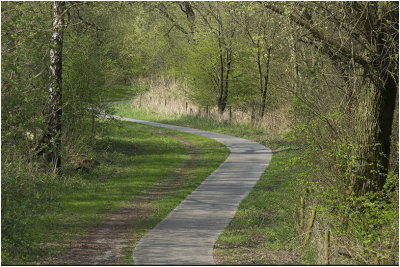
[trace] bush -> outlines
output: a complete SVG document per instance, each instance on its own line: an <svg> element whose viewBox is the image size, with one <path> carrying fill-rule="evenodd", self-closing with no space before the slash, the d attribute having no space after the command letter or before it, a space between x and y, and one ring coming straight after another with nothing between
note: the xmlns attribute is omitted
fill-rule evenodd
<svg viewBox="0 0 400 267"><path fill-rule="evenodd" d="M331 252L331 264L398 264L398 236L399 222L398 189L399 185L398 174L393 171L388 172L383 190L369 190L362 194L354 190L355 179L369 180L371 178L358 176L357 171L361 165L357 153L361 148L352 142L350 137L342 137L334 139L327 139L328 126L317 118L297 127L291 134L295 138L301 141L306 150L303 156L293 161L306 167L304 172L299 178L304 188L304 192L307 192L308 204L317 208L317 216L318 226L313 230L319 232L314 235L320 239L324 230L330 230L332 235ZM323 245L320 245L318 254L323 255Z"/></svg>

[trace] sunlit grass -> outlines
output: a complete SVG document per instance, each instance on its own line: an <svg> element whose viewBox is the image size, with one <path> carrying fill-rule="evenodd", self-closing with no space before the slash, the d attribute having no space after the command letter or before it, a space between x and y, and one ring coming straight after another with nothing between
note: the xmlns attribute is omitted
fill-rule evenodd
<svg viewBox="0 0 400 267"><path fill-rule="evenodd" d="M133 127L127 123L120 123L111 127L105 137L98 140L96 149L99 157L97 159L102 163L98 167L73 179L81 179L81 185L73 190L66 188L64 192L59 192L58 208L39 217L33 224L32 230L41 239L48 242L58 242L65 236L73 239L82 234L88 227L98 224L102 219L115 210L134 200L136 196L146 191L149 186L153 185L166 176L188 158L187 152L183 145L173 138L154 133L144 126L137 125ZM63 249L65 245L60 243L58 248Z"/></svg>
<svg viewBox="0 0 400 267"><path fill-rule="evenodd" d="M117 115L138 119L146 120L163 123L184 126L232 135L259 141L261 143L266 141L269 136L265 130L252 126L251 123L236 123L228 121L214 119L203 116L198 116L187 114L178 114L168 113L168 114L140 109L135 108L129 101L124 103L119 103L114 106Z"/></svg>
<svg viewBox="0 0 400 267"><path fill-rule="evenodd" d="M128 102L115 105L117 115L138 119L183 126L217 132L249 139L268 146L275 152L269 166L249 195L241 203L232 221L219 237L214 250L216 262L221 264L246 265L262 265L301 264L305 261L298 253L296 249L299 244L298 235L298 209L299 203L296 180L299 168L288 168L290 159L300 155L301 151L296 144L281 135L271 135L265 130L255 127L248 123L234 123L197 116L182 114L167 114L159 112L137 109Z"/></svg>
<svg viewBox="0 0 400 267"><path fill-rule="evenodd" d="M117 101L126 99L128 97L132 97L149 89L147 87L137 86L115 85L113 86L104 86L98 89L102 92L98 95L98 100L103 102L112 101Z"/></svg>
<svg viewBox="0 0 400 267"><path fill-rule="evenodd" d="M228 154L227 148L213 140L167 130L157 130L153 127L125 122L114 122L107 127L103 137L97 137L94 155L100 163L98 167L84 171L67 170L54 179L52 185L47 180L43 182L43 187L51 186L50 190L44 189L52 193L52 201L44 202L39 202L41 212L29 214L29 225L20 228L27 243L18 249L12 247L2 259L2 264L34 264L46 261L49 257L63 252L71 241L80 238L89 228L102 222L108 215L134 202L136 197L146 193L150 188L162 182L165 177L172 175L189 159L188 149L174 136L181 136L191 141L199 150L200 158L195 167L188 175L187 179L175 190L152 204L153 213L144 225L139 225L130 231L141 234L155 226L162 219L206 178L217 167L224 161Z"/></svg>
<svg viewBox="0 0 400 267"><path fill-rule="evenodd" d="M215 257L220 264L257 265L285 265L302 264L302 258L297 255L295 251L296 247L299 243L296 239L298 232L297 226L298 224L298 195L296 184L296 176L298 169L287 169L287 162L292 158L299 155L300 151L294 150L286 149L282 151L274 154L269 166L248 196L242 201L238 210L230 224L219 237L214 250ZM250 257L240 257L244 250L248 251ZM264 253L265 257L257 257L257 253Z"/></svg>

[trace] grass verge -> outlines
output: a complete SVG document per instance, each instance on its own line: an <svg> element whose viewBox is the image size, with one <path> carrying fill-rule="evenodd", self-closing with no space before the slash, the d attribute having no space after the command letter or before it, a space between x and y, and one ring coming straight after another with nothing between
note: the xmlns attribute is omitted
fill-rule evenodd
<svg viewBox="0 0 400 267"><path fill-rule="evenodd" d="M302 152L294 143L281 136L273 136L248 124L236 124L224 121L213 120L208 118L186 115L173 115L135 109L128 102L116 105L115 109L118 115L132 118L190 127L212 131L240 137L255 141L271 148L274 152L272 160L266 171L249 195L241 203L237 212L229 225L219 237L214 250L214 259L217 264L228 265L271 265L314 264L312 253L300 253L301 240L298 227L299 223L299 195L296 177L302 170L298 167L293 167L290 163L292 159L298 157Z"/></svg>
<svg viewBox="0 0 400 267"><path fill-rule="evenodd" d="M273 147L275 152L269 166L248 196L241 203L238 210L233 219L228 226L219 237L214 249L214 257L217 264L224 265L290 265L303 264L301 255L297 252L298 218L296 182L296 169L292 168L288 169L288 162L292 158L298 156L300 152L291 147L282 148L282 143L279 147Z"/></svg>

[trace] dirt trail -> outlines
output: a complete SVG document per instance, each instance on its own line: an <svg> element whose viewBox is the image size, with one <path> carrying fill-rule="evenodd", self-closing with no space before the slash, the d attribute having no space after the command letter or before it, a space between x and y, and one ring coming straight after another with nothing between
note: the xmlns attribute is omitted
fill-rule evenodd
<svg viewBox="0 0 400 267"><path fill-rule="evenodd" d="M162 180L161 184L150 188L142 195L135 199L131 205L111 215L100 225L89 230L87 234L81 239L72 243L66 253L50 260L47 264L56 265L120 265L124 263L128 255L132 255L132 245L138 242L142 236L129 230L136 225L144 225L144 221L148 220L153 212L151 208L151 203L163 198L169 193L178 187L186 178L189 173L195 168L200 156L200 151L194 145L191 140L169 133L153 130L161 134L166 134L178 140L188 149L190 157L186 162L171 175Z"/></svg>

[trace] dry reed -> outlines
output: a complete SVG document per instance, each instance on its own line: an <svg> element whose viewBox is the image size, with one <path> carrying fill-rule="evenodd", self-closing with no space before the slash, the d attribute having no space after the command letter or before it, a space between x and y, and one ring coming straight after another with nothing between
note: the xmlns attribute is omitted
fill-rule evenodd
<svg viewBox="0 0 400 267"><path fill-rule="evenodd" d="M264 129L271 134L281 134L289 131L290 125L292 119L290 115L290 107L285 106L274 110L267 110L263 118L256 117L252 116L251 108L247 112L235 105L227 106L223 115L218 111L216 106L199 106L194 103L187 94L188 89L186 84L178 82L176 79L169 77L160 77L156 79L144 80L139 81L140 86L146 84L150 87L148 91L137 96L132 102L132 108L141 109L148 111L154 111L166 114L170 114L189 115L205 117L207 116L212 119L218 121L230 121L239 124L251 124L256 128Z"/></svg>

